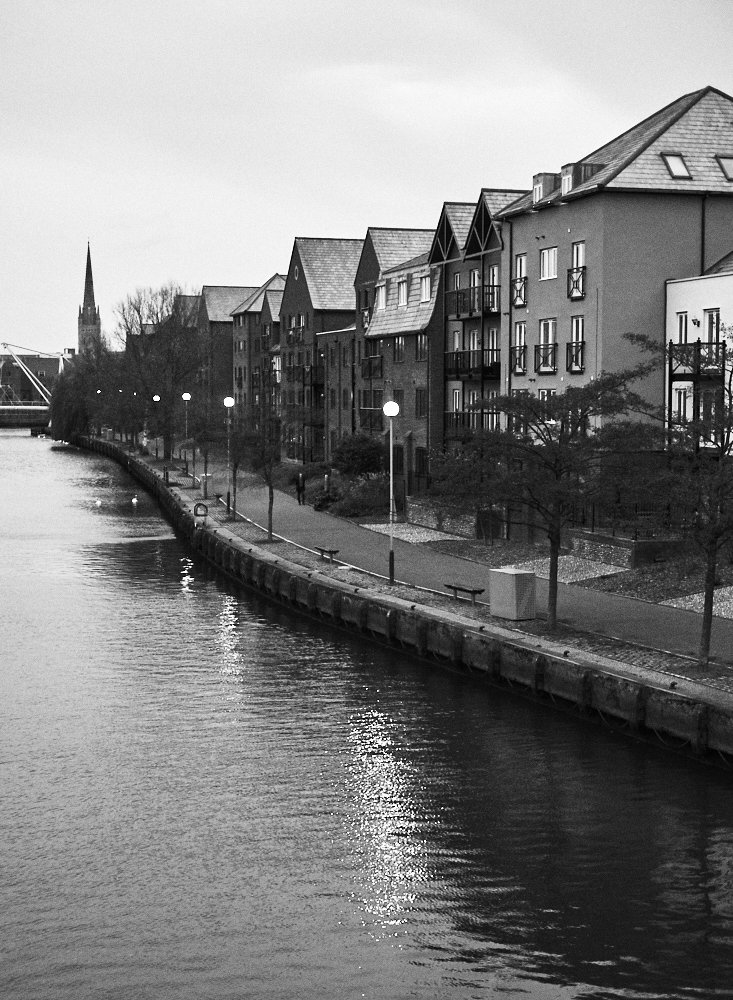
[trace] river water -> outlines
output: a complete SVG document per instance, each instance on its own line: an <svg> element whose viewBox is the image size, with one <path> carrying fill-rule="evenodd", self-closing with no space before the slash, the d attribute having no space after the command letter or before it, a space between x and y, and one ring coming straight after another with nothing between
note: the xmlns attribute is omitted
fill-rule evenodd
<svg viewBox="0 0 733 1000"><path fill-rule="evenodd" d="M236 590L191 559L147 496L113 463L16 432L0 433L0 596L0 997L5 998L149 998L215 1000L242 998L428 998L733 997L733 777L350 638Z"/></svg>

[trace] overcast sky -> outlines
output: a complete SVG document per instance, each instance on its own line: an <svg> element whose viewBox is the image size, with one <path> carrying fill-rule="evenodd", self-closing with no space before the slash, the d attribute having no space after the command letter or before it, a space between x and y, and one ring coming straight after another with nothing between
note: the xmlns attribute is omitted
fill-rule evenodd
<svg viewBox="0 0 733 1000"><path fill-rule="evenodd" d="M445 200L475 201L482 186L531 187L532 174L578 159L674 99L708 84L733 94L733 0L646 0L569 3L531 0L286 0L0 0L0 340L51 352L77 344L77 310L82 301L87 240L91 245L96 298L105 332L114 332L116 304L136 288L176 281L192 292L207 284L258 285L276 271L287 272L294 236L363 237L368 226L435 227Z"/></svg>

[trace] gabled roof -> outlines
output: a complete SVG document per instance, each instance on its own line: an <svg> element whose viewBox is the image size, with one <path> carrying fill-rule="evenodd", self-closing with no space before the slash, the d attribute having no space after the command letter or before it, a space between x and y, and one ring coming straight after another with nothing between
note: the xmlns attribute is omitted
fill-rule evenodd
<svg viewBox="0 0 733 1000"><path fill-rule="evenodd" d="M363 239L313 238L297 237L294 242L308 286L312 305L315 310L353 311L355 306L354 289L354 280L363 246Z"/></svg>
<svg viewBox="0 0 733 1000"><path fill-rule="evenodd" d="M283 290L268 288L265 293L265 300L273 322L278 322L280 315L280 308L283 296Z"/></svg>
<svg viewBox="0 0 733 1000"><path fill-rule="evenodd" d="M466 255L475 255L483 253L489 249L498 249L502 247L501 234L501 224L494 218L503 208L515 201L527 192L514 189L493 189L483 188L477 202L468 235L464 247Z"/></svg>
<svg viewBox="0 0 733 1000"><path fill-rule="evenodd" d="M268 289L275 289L280 290L284 289L286 280L285 276L276 273L268 279L265 283L255 290L231 312L232 316L248 312L261 312L265 294Z"/></svg>
<svg viewBox="0 0 733 1000"><path fill-rule="evenodd" d="M733 97L709 86L681 97L573 164L574 184L564 197L559 186L547 197L533 205L531 192L513 203L499 213L499 217L514 215L532 208L540 208L594 193L601 189L620 190L641 190L682 193L708 192L733 194L733 187L723 173L715 157L733 153ZM662 159L661 153L677 153L683 156L691 174L689 178L673 177Z"/></svg>
<svg viewBox="0 0 733 1000"><path fill-rule="evenodd" d="M705 275L728 274L733 272L733 251L731 251L705 271Z"/></svg>
<svg viewBox="0 0 733 1000"><path fill-rule="evenodd" d="M231 312L238 304L257 291L257 286L208 286L204 285L201 294L206 310L209 322L232 322Z"/></svg>
<svg viewBox="0 0 733 1000"><path fill-rule="evenodd" d="M367 238L371 240L380 268L382 272L428 251L431 245L435 233L434 229L391 229L375 227L368 227Z"/></svg>
<svg viewBox="0 0 733 1000"><path fill-rule="evenodd" d="M412 271L418 269L424 269L428 263L429 253L426 251L409 260L403 261L382 272L383 274L393 276L401 272Z"/></svg>
<svg viewBox="0 0 733 1000"><path fill-rule="evenodd" d="M475 202L444 202L439 221L430 250L429 257L431 263L440 263L450 260L460 259L470 227L475 209Z"/></svg>

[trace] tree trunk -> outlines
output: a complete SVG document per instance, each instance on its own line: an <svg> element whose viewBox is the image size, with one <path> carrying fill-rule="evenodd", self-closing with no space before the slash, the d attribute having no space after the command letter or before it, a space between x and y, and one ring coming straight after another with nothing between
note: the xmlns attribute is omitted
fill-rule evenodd
<svg viewBox="0 0 733 1000"><path fill-rule="evenodd" d="M548 630L555 631L557 624L558 569L559 556L561 537L559 531L554 531L549 534L550 551L547 612L548 618Z"/></svg>
<svg viewBox="0 0 733 1000"><path fill-rule="evenodd" d="M706 566L704 590L704 603L700 639L698 659L699 666L707 666L709 660L712 624L714 592L716 576L718 550L716 544L711 544L706 551Z"/></svg>

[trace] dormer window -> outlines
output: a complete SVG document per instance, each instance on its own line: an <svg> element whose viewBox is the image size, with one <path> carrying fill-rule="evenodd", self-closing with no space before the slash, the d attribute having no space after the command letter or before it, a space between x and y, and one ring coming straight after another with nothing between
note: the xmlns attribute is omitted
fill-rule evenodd
<svg viewBox="0 0 733 1000"><path fill-rule="evenodd" d="M407 279L399 279L397 283L398 299L398 306L407 306Z"/></svg>
<svg viewBox="0 0 733 1000"><path fill-rule="evenodd" d="M727 180L733 181L733 155L717 155L716 158L723 173Z"/></svg>
<svg viewBox="0 0 733 1000"><path fill-rule="evenodd" d="M676 179L691 179L692 176L682 154L680 153L660 153L661 156L671 176Z"/></svg>
<svg viewBox="0 0 733 1000"><path fill-rule="evenodd" d="M566 195L571 191L572 187L572 173L570 170L569 172L563 173L561 181L561 191L562 197Z"/></svg>
<svg viewBox="0 0 733 1000"><path fill-rule="evenodd" d="M533 185L533 203L536 203L542 199L543 193L543 186L541 180Z"/></svg>

